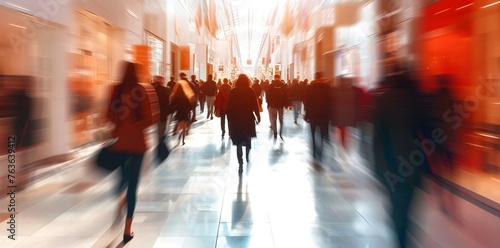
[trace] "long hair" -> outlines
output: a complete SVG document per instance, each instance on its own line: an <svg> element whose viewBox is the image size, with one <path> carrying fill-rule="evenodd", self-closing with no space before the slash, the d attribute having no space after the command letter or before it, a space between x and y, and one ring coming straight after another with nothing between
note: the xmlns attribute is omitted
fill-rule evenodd
<svg viewBox="0 0 500 248"><path fill-rule="evenodd" d="M251 86L251 82L250 78L246 75L244 74L240 74L234 85L236 86L234 87L249 87Z"/></svg>
<svg viewBox="0 0 500 248"><path fill-rule="evenodd" d="M120 82L116 87L111 98L111 103L117 102L119 107L125 105L121 99L126 89L133 89L133 87L140 87L138 83L139 79L137 72L136 64L131 62L125 61L123 66L124 70L123 76ZM137 120L140 120L141 113L140 112L140 108L137 107L132 111ZM111 104L110 107L111 109Z"/></svg>

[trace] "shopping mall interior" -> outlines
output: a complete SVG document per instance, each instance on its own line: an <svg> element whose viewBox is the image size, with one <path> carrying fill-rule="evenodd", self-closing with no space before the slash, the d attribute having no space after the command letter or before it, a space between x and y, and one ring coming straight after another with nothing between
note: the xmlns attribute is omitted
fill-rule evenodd
<svg viewBox="0 0 500 248"><path fill-rule="evenodd" d="M0 165L1 209L0 247L284 247L403 247L399 233L405 233L407 247L499 247L500 220L500 0L78 0L0 1L0 100ZM199 97L191 114L185 141L181 142L176 111L171 111L165 121L154 121L144 131L147 146L141 166L132 228L135 234L130 242L125 242L123 227L129 218L117 218L118 199L114 192L120 176L119 172L104 173L96 167L96 157L114 136L113 126L109 124L109 108L114 87L124 78L124 60L137 64L137 82L146 87L158 79L166 87L168 81L182 81L181 75L194 76L201 87L212 77L217 83L227 78L231 85L244 73L264 91L257 95L260 117L255 123L256 135L252 139L251 151L241 167L231 129L221 131L221 117L209 118L209 103ZM415 120L429 128L431 136L449 137L445 145L425 143L425 132L412 133L426 166L412 168L408 176L401 170L391 180L402 181L422 171L421 181L412 187L404 228L398 226L394 196L377 172L378 159L392 152L376 143L383 134L377 123L389 113L403 113L390 119L396 123L405 122L413 112L424 113ZM335 124L333 120L347 117L329 117L323 160L317 160L311 144L313 136L305 98L292 98L292 87L296 81L306 89L324 79L332 93L339 87L356 88L360 93L345 103L332 99L332 104L356 119L352 125ZM289 96L278 123L280 135L276 138L276 114L264 86L274 82L278 74ZM380 103L402 88L411 90L408 96L419 100L418 104L403 111L406 100ZM162 160L155 154L164 129L169 156ZM394 75L404 75L412 87L388 85ZM151 110L163 109L159 97L148 95ZM452 100L442 102L441 95L445 94Z"/></svg>

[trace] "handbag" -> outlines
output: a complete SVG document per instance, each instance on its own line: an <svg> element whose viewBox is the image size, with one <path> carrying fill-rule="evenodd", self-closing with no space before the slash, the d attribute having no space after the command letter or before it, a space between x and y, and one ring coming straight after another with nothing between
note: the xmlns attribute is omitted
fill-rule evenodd
<svg viewBox="0 0 500 248"><path fill-rule="evenodd" d="M167 159L170 153L170 151L166 143L165 142L166 136L163 136L160 141L155 150L156 150L156 154L161 164L166 158Z"/></svg>
<svg viewBox="0 0 500 248"><path fill-rule="evenodd" d="M112 139L112 140L106 143L103 148L99 151L95 162L98 168L104 171L108 172L112 172L122 165L124 163L125 163L128 157L127 155L122 153L111 151L111 146L118 140L116 139Z"/></svg>

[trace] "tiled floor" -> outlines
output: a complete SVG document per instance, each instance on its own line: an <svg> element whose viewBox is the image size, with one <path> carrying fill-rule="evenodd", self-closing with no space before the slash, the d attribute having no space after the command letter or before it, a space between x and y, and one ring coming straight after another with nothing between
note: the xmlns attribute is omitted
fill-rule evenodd
<svg viewBox="0 0 500 248"><path fill-rule="evenodd" d="M283 142L271 140L266 115L258 128L258 137L254 140L249 163L244 165L244 173L239 177L235 150L228 137L220 139L219 119L206 121L201 114L186 140L186 145L174 149L166 162L156 166L149 154L145 160L133 228L136 236L126 247L192 247L196 248L233 247L281 248L300 247L343 247L350 248L395 247L387 215L387 203L381 187L373 179L365 162L353 152L349 155L330 146L327 162L319 169L311 166L309 155L309 128L303 123L293 124L289 110L285 115L286 128ZM116 181L115 175L104 176L92 169L92 163L84 161L39 182L17 195L18 206L16 240L8 240L5 217L0 227L0 247L121 247L122 223L117 227L112 226L116 202L111 192ZM415 247L494 247L500 242L491 232L500 227L498 218L452 195L457 211L450 218L439 211L435 196L420 191L413 217ZM0 205L7 206L5 197Z"/></svg>

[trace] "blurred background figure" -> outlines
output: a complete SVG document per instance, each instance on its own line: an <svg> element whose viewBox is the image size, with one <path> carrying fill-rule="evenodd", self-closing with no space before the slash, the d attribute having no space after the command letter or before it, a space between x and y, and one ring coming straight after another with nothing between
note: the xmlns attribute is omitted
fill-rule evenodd
<svg viewBox="0 0 500 248"><path fill-rule="evenodd" d="M260 108L262 108L262 92L263 92L262 88L258 79L255 79L252 85L252 89L253 89L259 102Z"/></svg>
<svg viewBox="0 0 500 248"><path fill-rule="evenodd" d="M208 103L207 100L207 96L204 90L204 85L206 84L203 80L199 79L201 80L197 80L197 84L199 89L198 99L198 103L200 107L200 113L204 113L205 103L209 104Z"/></svg>
<svg viewBox="0 0 500 248"><path fill-rule="evenodd" d="M33 112L33 101L31 96L29 92L34 82L32 77L25 76L19 78L13 82L15 87L12 92L12 101L15 121L13 127L17 142L16 147L17 150L22 150L28 147L33 144L34 140L33 134L34 128L32 120Z"/></svg>
<svg viewBox="0 0 500 248"><path fill-rule="evenodd" d="M165 86L165 78L161 76L156 75L153 79L153 83L152 84L155 90L158 99L158 103L160 110L160 120L157 125L158 143L156 148L158 157L161 161L165 157L166 153L161 151L168 151L168 149L165 150L166 146L165 142L167 138L167 134L166 128L167 130L168 117L171 111L170 108L169 97L170 99L171 92L170 88Z"/></svg>
<svg viewBox="0 0 500 248"><path fill-rule="evenodd" d="M423 168L427 167L427 158L415 141L420 138L417 134L422 128L420 124L423 117L420 112L419 95L414 81L401 71L397 70L390 74L388 73L385 79L390 88L382 95L376 105L374 116L374 141L375 169L381 183L386 186L391 205L391 216L393 223L393 229L396 234L401 248L407 247L408 215L412 202L416 186L420 185Z"/></svg>
<svg viewBox="0 0 500 248"><path fill-rule="evenodd" d="M328 136L329 134L328 129L330 117L330 107L331 100L329 80L324 77L322 72L315 72L315 79L307 86L305 96L305 115L304 119L310 123L311 133L311 146L313 161L313 165L318 166L323 163L323 150L329 139ZM319 131L319 137L317 134ZM295 114L294 117L296 120Z"/></svg>
<svg viewBox="0 0 500 248"><path fill-rule="evenodd" d="M210 117L210 120L213 119L214 111L214 104L215 98L217 94L217 87L216 83L213 79L213 75L209 74L207 78L207 82L204 84L204 88L203 91L204 91L206 95L207 105L207 121Z"/></svg>
<svg viewBox="0 0 500 248"><path fill-rule="evenodd" d="M337 127L340 135L340 140L343 150L347 152L349 148L347 146L347 138L346 127L357 127L360 114L362 94L362 90L355 85L356 79L357 78L345 76L339 76L336 81L336 85L331 90L331 118L332 122L331 125Z"/></svg>
<svg viewBox="0 0 500 248"><path fill-rule="evenodd" d="M191 110L190 122L195 122L197 121L196 116L197 116L196 109L198 102L200 89L198 83L196 79L196 75L191 75L191 81L187 81L189 84L191 88L193 93L194 93L195 101L196 102L192 103Z"/></svg>
<svg viewBox="0 0 500 248"><path fill-rule="evenodd" d="M288 89L288 96L291 102L293 112L294 122L296 125L297 123L298 117L301 112L302 108L302 103L304 99L305 91L304 93L304 88L299 84L299 80L298 79L294 79L291 84L291 85Z"/></svg>
<svg viewBox="0 0 500 248"><path fill-rule="evenodd" d="M258 102L254 92L251 87L251 80L244 74L240 74L235 84L235 87L230 91L228 99L226 112L228 116L229 126L229 134L233 143L237 148L237 157L239 165L239 173L243 172L243 154L242 147L246 146L246 161L249 162L249 154L251 147L251 139L256 136L256 129L255 127L256 123L260 123L261 118L258 106L257 107Z"/></svg>
<svg viewBox="0 0 500 248"><path fill-rule="evenodd" d="M227 83L230 81L226 78L223 79L223 84L219 87L219 91L216 97L214 104L216 111L219 111L220 123L221 130L222 134L221 137L224 138L226 131L226 123L227 113L226 115L228 97L231 90L231 86Z"/></svg>
<svg viewBox="0 0 500 248"><path fill-rule="evenodd" d="M192 105L196 103L196 99L195 94L192 89L188 81L185 73L180 73L180 80L176 84L172 93L170 97L170 107L173 112L175 112L175 118L176 122L173 135L175 135L180 129L179 141L179 145L181 141L183 146L185 143L185 137L187 134L189 126L189 122L191 121L190 113L192 110Z"/></svg>
<svg viewBox="0 0 500 248"><path fill-rule="evenodd" d="M271 124L271 128L275 141L277 138L278 132L277 121L279 121L279 137L283 140L282 133L283 135L283 114L284 110L288 105L287 89L285 85L280 78L280 75L274 75L274 79L269 86L266 94L266 98L268 106L269 117Z"/></svg>

